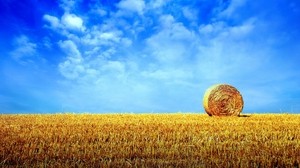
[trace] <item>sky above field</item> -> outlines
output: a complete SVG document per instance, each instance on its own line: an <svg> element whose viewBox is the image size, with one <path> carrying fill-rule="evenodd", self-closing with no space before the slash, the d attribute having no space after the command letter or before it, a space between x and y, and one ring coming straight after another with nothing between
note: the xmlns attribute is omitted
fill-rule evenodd
<svg viewBox="0 0 300 168"><path fill-rule="evenodd" d="M47 0L43 1L33 0L0 0L0 113L24 113L35 112L40 113L63 112L204 112L202 101L205 90L213 84L226 83L235 86L241 93L244 99L244 112L300 112L300 0L275 0L271 1L259 0L146 0Z"/></svg>

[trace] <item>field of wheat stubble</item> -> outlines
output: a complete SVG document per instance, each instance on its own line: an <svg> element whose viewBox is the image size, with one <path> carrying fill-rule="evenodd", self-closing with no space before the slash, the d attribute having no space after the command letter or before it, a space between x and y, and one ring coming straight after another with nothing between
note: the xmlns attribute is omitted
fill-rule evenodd
<svg viewBox="0 0 300 168"><path fill-rule="evenodd" d="M300 161L300 115L294 114L259 114L245 115L238 117L212 117L202 114L193 114L176 113L172 114L64 114L0 115L0 167L299 167Z"/></svg>

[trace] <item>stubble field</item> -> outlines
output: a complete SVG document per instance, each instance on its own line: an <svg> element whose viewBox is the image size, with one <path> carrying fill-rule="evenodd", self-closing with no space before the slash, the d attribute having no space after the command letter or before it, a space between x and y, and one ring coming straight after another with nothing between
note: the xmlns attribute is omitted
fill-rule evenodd
<svg viewBox="0 0 300 168"><path fill-rule="evenodd" d="M293 114L261 114L245 115L241 117L210 117L204 114L181 114L70 114L36 115L0 115L0 167L299 167L300 161L300 115Z"/></svg>

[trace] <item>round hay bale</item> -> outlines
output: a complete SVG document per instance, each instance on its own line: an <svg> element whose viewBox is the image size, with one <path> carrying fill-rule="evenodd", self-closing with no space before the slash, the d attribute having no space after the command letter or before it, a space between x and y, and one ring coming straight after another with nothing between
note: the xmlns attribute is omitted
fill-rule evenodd
<svg viewBox="0 0 300 168"><path fill-rule="evenodd" d="M242 111L244 103L243 100L242 96L238 90L234 87L227 84L216 84L218 85L214 85L207 89L204 95L203 102L204 108L206 112L209 116L238 116Z"/></svg>

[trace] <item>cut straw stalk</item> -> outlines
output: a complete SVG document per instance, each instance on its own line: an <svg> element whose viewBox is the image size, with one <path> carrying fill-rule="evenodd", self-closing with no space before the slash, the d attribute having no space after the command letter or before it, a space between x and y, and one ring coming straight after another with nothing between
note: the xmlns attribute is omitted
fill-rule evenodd
<svg viewBox="0 0 300 168"><path fill-rule="evenodd" d="M244 103L243 100L242 96L238 90L234 87L227 84L216 84L218 85L214 85L207 89L204 95L203 102L204 108L206 112L209 116L238 116L242 111Z"/></svg>

